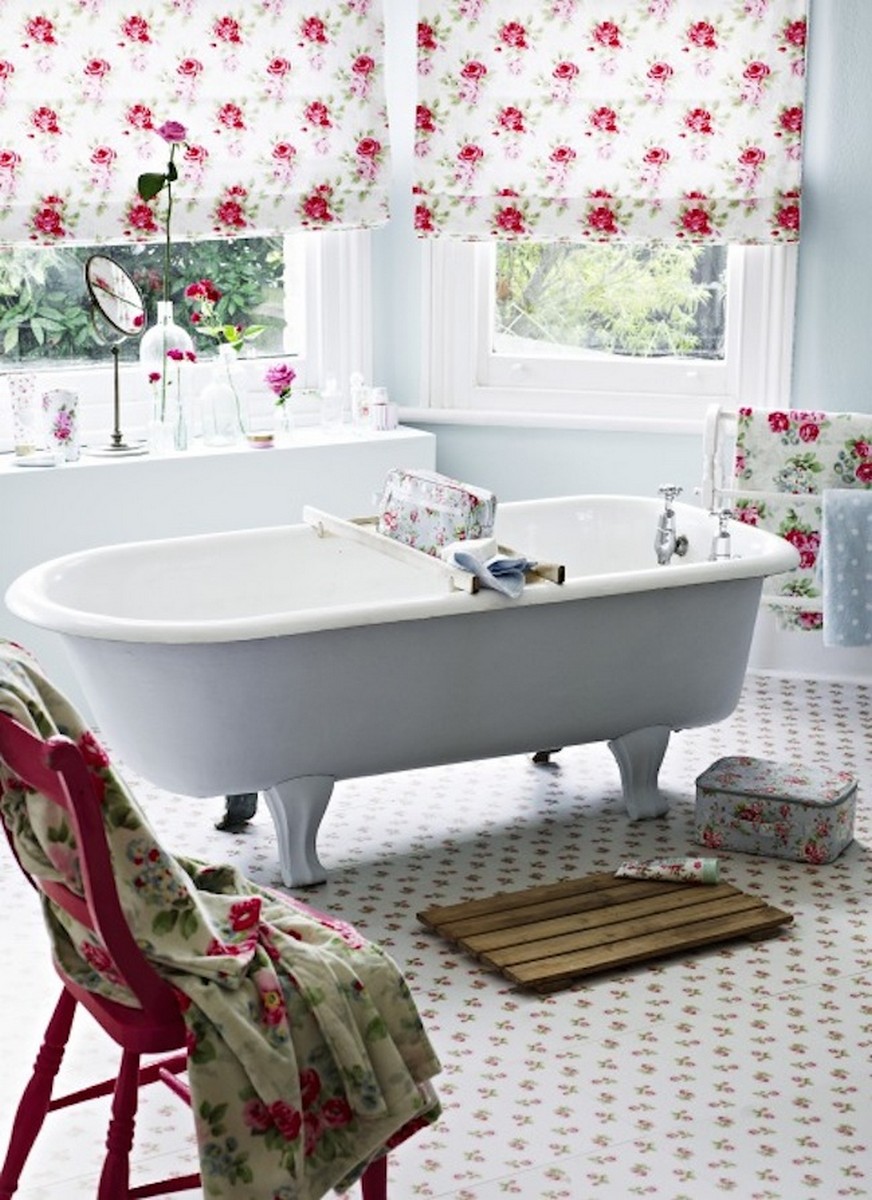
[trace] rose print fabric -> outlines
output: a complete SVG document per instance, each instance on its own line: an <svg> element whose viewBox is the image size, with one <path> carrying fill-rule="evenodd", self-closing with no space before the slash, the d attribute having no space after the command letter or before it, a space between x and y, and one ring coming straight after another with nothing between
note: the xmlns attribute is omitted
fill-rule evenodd
<svg viewBox="0 0 872 1200"><path fill-rule="evenodd" d="M742 487L749 490L799 494L817 494L828 488L872 488L872 414L812 411L757 411L742 407L738 414L738 426L735 475Z"/></svg>
<svg viewBox="0 0 872 1200"><path fill-rule="evenodd" d="M807 0L549 0L537 6L506 0L421 0L418 30L419 96L416 115L417 198L414 221L419 235L452 235L471 239L524 238L580 242L643 239L774 244L798 240Z"/></svg>
<svg viewBox="0 0 872 1200"><path fill-rule="evenodd" d="M790 573L771 577L764 582L764 595L773 603L776 599L783 626L798 629L821 629L823 624L820 558L822 550L823 492L829 489L872 490L872 414L834 413L792 410L771 411L742 408L738 413L733 489L720 495L737 512L738 519L779 534L793 544L800 554L800 565Z"/></svg>
<svg viewBox="0 0 872 1200"><path fill-rule="evenodd" d="M615 876L620 878L649 879L694 884L709 884L718 882L719 866L718 859L687 857L685 858L647 859L631 859L623 861L615 872Z"/></svg>
<svg viewBox="0 0 872 1200"><path fill-rule="evenodd" d="M42 736L65 733L82 748L102 800L104 821L123 910L150 963L179 990L188 1033L189 1073L205 1196L244 1200L311 1200L351 1183L374 1156L436 1119L440 1107L428 1081L440 1068L404 979L393 962L346 923L320 913L289 896L258 887L227 866L212 866L169 854L158 844L145 818L95 738L22 649L0 641L0 709ZM22 861L35 876L59 879L81 894L76 847L62 811L6 774L0 763L0 811ZM43 909L56 960L62 972L87 988L122 1003L130 1003L98 938L46 899Z"/></svg>
<svg viewBox="0 0 872 1200"><path fill-rule="evenodd" d="M163 201L142 202L135 189L139 173L165 169L167 147L154 131L169 119L183 123L190 138L174 162L180 176L174 188L173 234L176 239L247 236L301 229L338 229L379 224L387 218L388 135L383 83L384 37L381 0L331 0L311 5L300 0L265 0L242 7L219 0L161 0L138 8L108 0L85 0L61 6L12 0L1 5L4 35L0 47L0 243L91 244L148 240L163 235Z"/></svg>
<svg viewBox="0 0 872 1200"><path fill-rule="evenodd" d="M853 841L857 791L857 780L848 772L790 765L746 756L733 756L720 759L698 777L695 819L697 841L710 849L728 849L815 864L829 863Z"/></svg>
<svg viewBox="0 0 872 1200"><path fill-rule="evenodd" d="M393 468L388 473L383 491L377 528L379 533L437 558L446 546L453 542L491 537L498 501L493 493L432 471Z"/></svg>

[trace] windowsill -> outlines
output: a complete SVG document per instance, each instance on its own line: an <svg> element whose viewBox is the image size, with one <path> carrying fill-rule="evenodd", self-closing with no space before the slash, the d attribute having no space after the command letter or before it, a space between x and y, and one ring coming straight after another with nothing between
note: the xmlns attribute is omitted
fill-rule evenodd
<svg viewBox="0 0 872 1200"><path fill-rule="evenodd" d="M55 387L72 391L78 399L78 420L82 445L108 442L114 419L114 392L112 366L103 362L65 366L23 367L15 368L33 374L35 381L34 401ZM123 362L119 368L119 417L126 441L143 438L156 398L139 362ZM275 358L241 358L235 363L234 380L251 421L257 426L272 424L276 398L266 387L263 376ZM189 431L200 431L202 393L214 376L218 359L204 358L186 367L185 393L188 399ZM0 452L10 449L13 435L11 406L4 403L6 396L4 381L0 377ZM304 380L300 380L294 391L306 422L318 423L317 409L306 393L310 391ZM288 356L301 376L303 371L298 361Z"/></svg>
<svg viewBox="0 0 872 1200"><path fill-rule="evenodd" d="M408 425L452 425L472 427L501 427L506 428L586 430L596 432L634 432L670 435L680 434L701 435L705 424L705 413L693 417L653 418L631 415L514 412L465 409L410 407L399 407L400 419Z"/></svg>
<svg viewBox="0 0 872 1200"><path fill-rule="evenodd" d="M328 428L318 424L294 430L291 434L282 435L270 448L253 448L245 442L223 447L206 445L199 437L191 440L188 450L165 453L117 454L89 453L89 446L83 446L79 458L72 462L64 462L51 466L29 466L26 457L18 457L11 451L0 451L0 473L32 476L57 471L80 471L107 466L115 468L169 462L181 463L212 458L242 456L259 459L292 452L375 443L403 442L420 436L419 431L402 427L388 431L378 431L346 425ZM104 443L92 440L91 447L99 447ZM130 437L130 445L137 439Z"/></svg>

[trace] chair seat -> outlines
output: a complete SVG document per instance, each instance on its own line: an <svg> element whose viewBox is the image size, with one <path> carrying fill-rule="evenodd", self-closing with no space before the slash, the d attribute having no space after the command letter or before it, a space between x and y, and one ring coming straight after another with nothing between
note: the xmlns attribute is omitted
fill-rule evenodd
<svg viewBox="0 0 872 1200"><path fill-rule="evenodd" d="M124 1005L89 991L74 981L65 978L62 972L58 971L64 986L77 1001L86 1008L111 1038L122 1048L141 1054L158 1054L184 1048L186 1041L186 1030L181 1014L177 1012L175 1020L157 1023L151 1015L136 1007Z"/></svg>

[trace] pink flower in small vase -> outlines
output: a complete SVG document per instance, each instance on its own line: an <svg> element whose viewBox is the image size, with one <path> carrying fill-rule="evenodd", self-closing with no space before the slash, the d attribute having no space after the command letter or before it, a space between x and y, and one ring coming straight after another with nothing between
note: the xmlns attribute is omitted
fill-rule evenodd
<svg viewBox="0 0 872 1200"><path fill-rule="evenodd" d="M287 362L273 364L265 373L264 380L271 391L276 395L276 405L283 405L291 394L293 382L296 378L296 372Z"/></svg>

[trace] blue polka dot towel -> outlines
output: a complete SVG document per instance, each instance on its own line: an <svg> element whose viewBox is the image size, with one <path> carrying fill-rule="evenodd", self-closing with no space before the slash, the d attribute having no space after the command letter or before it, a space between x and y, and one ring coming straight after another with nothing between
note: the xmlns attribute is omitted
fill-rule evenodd
<svg viewBox="0 0 872 1200"><path fill-rule="evenodd" d="M825 646L862 646L872 644L872 490L859 491L848 489L829 489L823 491L823 609L824 613L823 638Z"/></svg>

